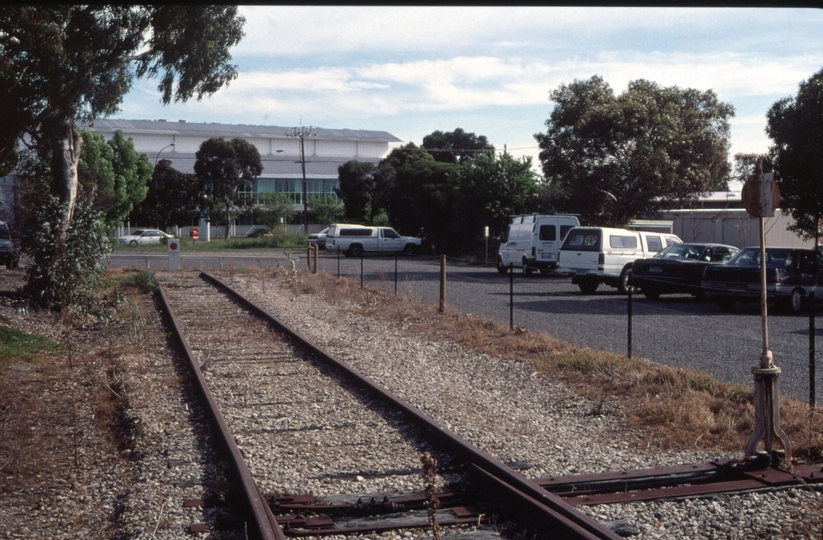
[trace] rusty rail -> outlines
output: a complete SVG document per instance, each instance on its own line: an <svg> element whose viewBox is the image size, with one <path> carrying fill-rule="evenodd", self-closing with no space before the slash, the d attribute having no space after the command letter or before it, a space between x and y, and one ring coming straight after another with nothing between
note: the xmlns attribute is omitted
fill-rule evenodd
<svg viewBox="0 0 823 540"><path fill-rule="evenodd" d="M258 487L255 483L224 417L220 411L185 336L181 330L176 317L161 286L159 290L159 294L163 308L168 317L178 341L184 352L185 357L195 379L197 387L207 404L207 409L218 429L218 435L220 440L230 457L230 462L241 485L243 496L246 502L252 518L250 532L255 533L262 540L285 540L285 536L282 531Z"/></svg>
<svg viewBox="0 0 823 540"><path fill-rule="evenodd" d="M272 325L281 329L320 359L334 366L347 377L380 397L383 401L404 412L411 421L429 433L442 444L474 464L480 472L475 472L492 493L493 498L504 493L500 499L512 497L521 507L533 510L523 513L524 523L538 530L551 530L552 538L561 539L602 539L619 540L621 537L560 498L542 488L534 482L514 471L495 458L470 444L458 435L450 431L405 401L379 386L352 367L332 355L283 323L278 319L213 275L201 271L202 277L233 296Z"/></svg>

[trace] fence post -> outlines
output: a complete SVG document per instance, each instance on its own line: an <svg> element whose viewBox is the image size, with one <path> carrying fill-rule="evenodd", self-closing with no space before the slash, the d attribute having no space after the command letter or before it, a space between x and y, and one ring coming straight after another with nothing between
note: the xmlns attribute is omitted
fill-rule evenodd
<svg viewBox="0 0 823 540"><path fill-rule="evenodd" d="M513 329L513 281L514 283L513 275L514 277L513 263L510 263L509 267L510 283L510 329L514 330Z"/></svg>
<svg viewBox="0 0 823 540"><path fill-rule="evenodd" d="M361 289L364 288L364 251L365 250L361 249L360 262L360 273Z"/></svg>
<svg viewBox="0 0 823 540"><path fill-rule="evenodd" d="M398 272L398 262L399 252L395 252L395 262L394 283L394 292L396 296L397 294Z"/></svg>
<svg viewBox="0 0 823 540"><path fill-rule="evenodd" d="M815 350L816 333L815 322L815 291L811 290L809 297L810 298L809 319L809 406L813 409L816 404L816 385L815 378L816 374L815 359L816 355Z"/></svg>
<svg viewBox="0 0 823 540"><path fill-rule="evenodd" d="M317 274L318 270L318 265L319 247L316 243L313 246L313 274Z"/></svg>
<svg viewBox="0 0 823 540"><path fill-rule="evenodd" d="M446 302L446 255L441 255L440 264L440 289L439 312L445 312Z"/></svg>
<svg viewBox="0 0 823 540"><path fill-rule="evenodd" d="M630 359L632 356L632 290L635 288L631 285L625 288L629 294L628 307L629 315L628 334L628 340L627 338L628 346L628 350L627 355Z"/></svg>
<svg viewBox="0 0 823 540"><path fill-rule="evenodd" d="M339 280L340 276L340 257L341 255L339 247L337 249L337 277Z"/></svg>

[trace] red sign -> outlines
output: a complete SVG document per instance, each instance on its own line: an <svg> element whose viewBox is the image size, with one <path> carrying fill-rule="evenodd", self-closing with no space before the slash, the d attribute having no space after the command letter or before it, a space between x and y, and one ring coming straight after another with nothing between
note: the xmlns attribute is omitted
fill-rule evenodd
<svg viewBox="0 0 823 540"><path fill-rule="evenodd" d="M190 232L190 238L195 239L199 239L200 235L199 234L199 227L191 227Z"/></svg>

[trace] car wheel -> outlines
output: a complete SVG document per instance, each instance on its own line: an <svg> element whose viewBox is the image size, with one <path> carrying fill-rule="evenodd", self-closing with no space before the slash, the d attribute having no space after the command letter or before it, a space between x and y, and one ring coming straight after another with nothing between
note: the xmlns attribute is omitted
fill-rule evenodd
<svg viewBox="0 0 823 540"><path fill-rule="evenodd" d="M784 310L788 313L798 313L801 309L803 302L803 295L801 289L795 289L791 294L788 300L782 306Z"/></svg>
<svg viewBox="0 0 823 540"><path fill-rule="evenodd" d="M363 248L359 246L351 246L348 251L349 255L353 257L361 257L363 254Z"/></svg>
<svg viewBox="0 0 823 540"><path fill-rule="evenodd" d="M131 240L129 243L129 245L133 246L137 246L138 244L137 240Z"/></svg>
<svg viewBox="0 0 823 540"><path fill-rule="evenodd" d="M658 300L661 294L659 291L650 290L652 291L647 290L643 290L643 293L646 298L652 300Z"/></svg>
<svg viewBox="0 0 823 540"><path fill-rule="evenodd" d="M626 266L621 273L618 284L618 291L622 294L627 294L630 281L631 273L631 266Z"/></svg>
<svg viewBox="0 0 823 540"><path fill-rule="evenodd" d="M498 257L497 262L497 269L500 274L504 274L508 272L509 268L503 264L503 261L501 257Z"/></svg>
<svg viewBox="0 0 823 540"><path fill-rule="evenodd" d="M700 290L692 294L698 300L706 300L708 299L708 295L705 290L700 289Z"/></svg>
<svg viewBox="0 0 823 540"><path fill-rule="evenodd" d="M409 244L404 247L403 251L404 255L409 256L410 256L414 255L415 251L415 247L413 244Z"/></svg>
<svg viewBox="0 0 823 540"><path fill-rule="evenodd" d="M716 302L719 309L724 312L733 312L737 302L732 298L723 298L716 301Z"/></svg>
<svg viewBox="0 0 823 540"><path fill-rule="evenodd" d="M578 284L579 288L583 294L592 294L599 288L599 283L595 282L582 282Z"/></svg>

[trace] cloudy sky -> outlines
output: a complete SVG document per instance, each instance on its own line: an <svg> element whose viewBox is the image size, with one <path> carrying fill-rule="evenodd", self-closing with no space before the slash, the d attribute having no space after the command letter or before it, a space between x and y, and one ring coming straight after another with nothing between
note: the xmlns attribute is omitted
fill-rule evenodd
<svg viewBox="0 0 823 540"><path fill-rule="evenodd" d="M765 152L770 142L764 132L766 111L778 99L796 94L799 83L823 68L823 10L794 8L708 8L420 7L310 7L257 6L239 8L247 20L244 40L232 52L240 77L210 98L165 107L160 104L156 80L139 81L125 99L118 118L186 120L198 122L386 130L406 142L421 144L423 137L435 130L450 131L458 127L487 137L500 151L505 145L512 154L537 156L534 134L542 131L553 106L548 94L562 84L599 75L619 94L632 80L645 79L664 85L715 91L720 100L734 105L737 116L732 120L732 152Z"/></svg>

